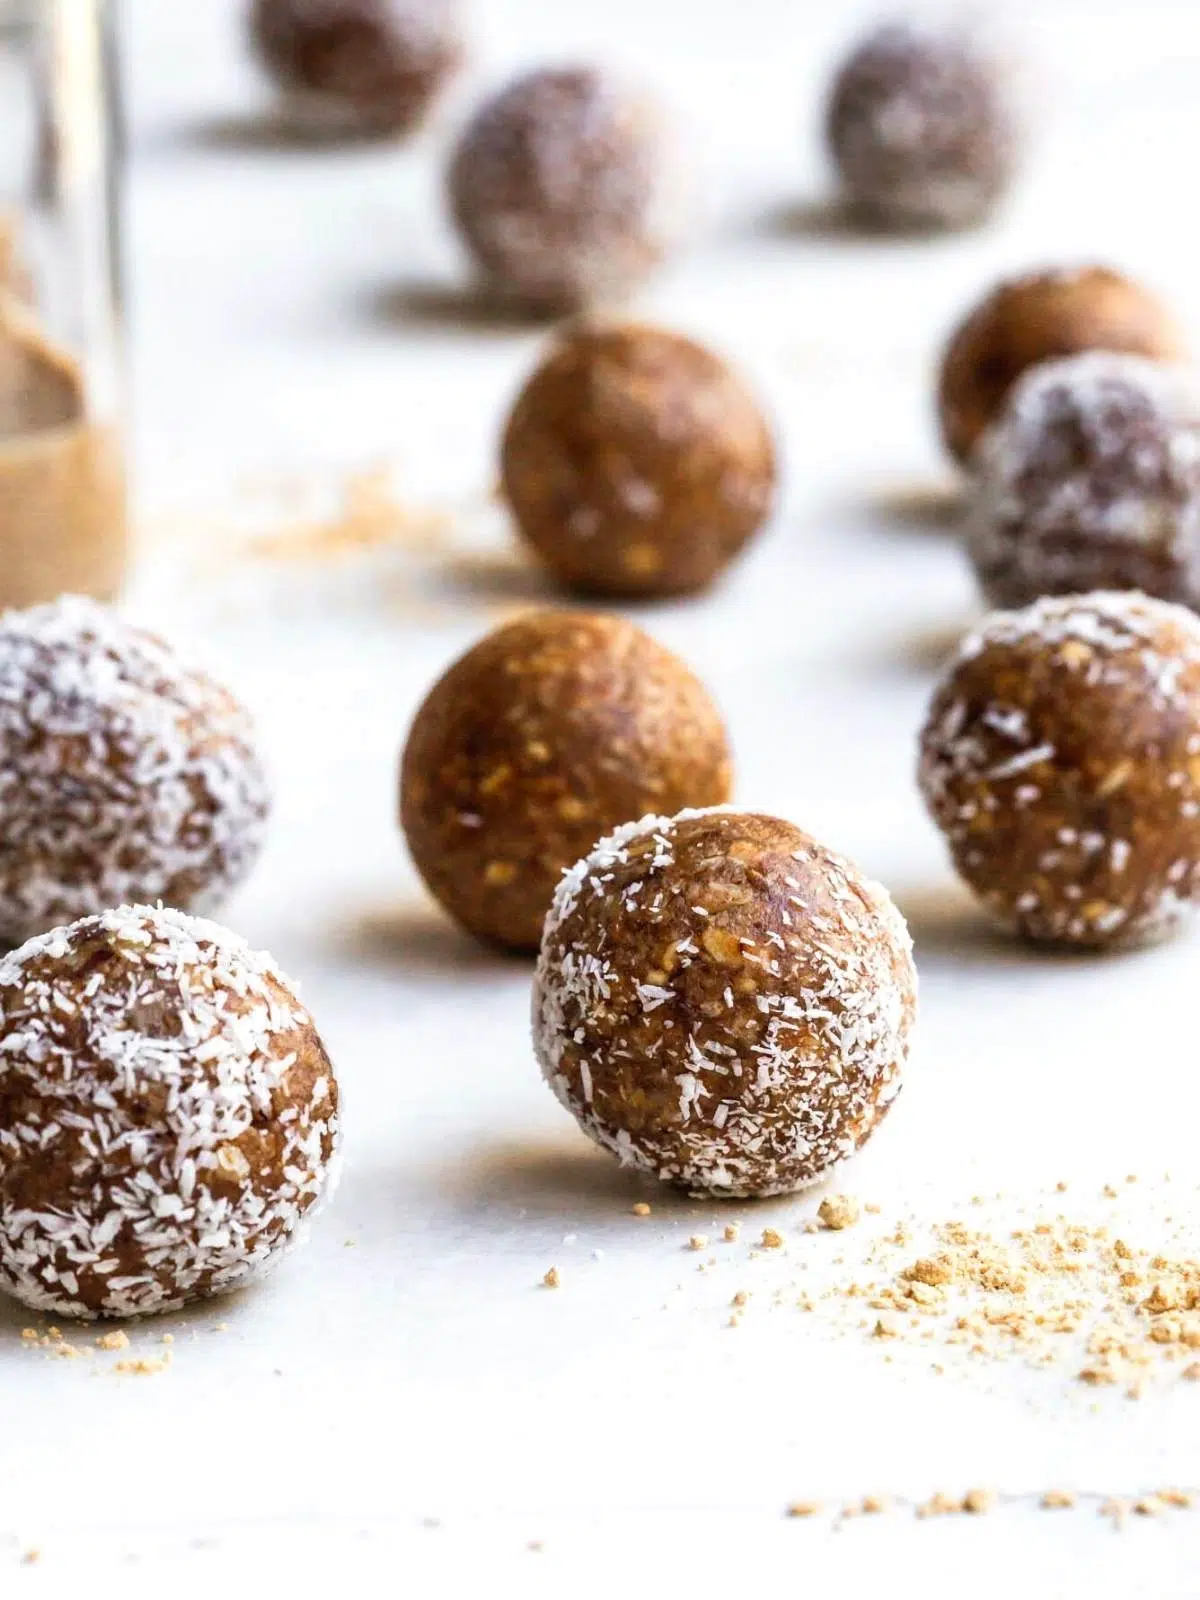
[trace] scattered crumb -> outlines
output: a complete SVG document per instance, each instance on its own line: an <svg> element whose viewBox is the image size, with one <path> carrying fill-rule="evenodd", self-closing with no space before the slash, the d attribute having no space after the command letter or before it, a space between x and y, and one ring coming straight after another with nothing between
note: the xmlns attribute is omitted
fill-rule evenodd
<svg viewBox="0 0 1200 1600"><path fill-rule="evenodd" d="M171 1354L168 1350L159 1358L132 1358L116 1362L111 1370L115 1373L122 1375L147 1376L159 1375L171 1367Z"/></svg>
<svg viewBox="0 0 1200 1600"><path fill-rule="evenodd" d="M642 1200L633 1204L632 1208L632 1214L639 1217L645 1217L651 1215L651 1206Z"/></svg>
<svg viewBox="0 0 1200 1600"><path fill-rule="evenodd" d="M843 1195L828 1196L822 1200L818 1209L818 1219L825 1229L838 1231L851 1227L858 1222L861 1212L859 1202L852 1197Z"/></svg>
<svg viewBox="0 0 1200 1600"><path fill-rule="evenodd" d="M21 1565L36 1565L41 1559L41 1550L35 1547L26 1550L21 1557Z"/></svg>
<svg viewBox="0 0 1200 1600"><path fill-rule="evenodd" d="M740 1234L740 1225L736 1223L726 1224L723 1233L723 1237L725 1241L731 1243L738 1241Z"/></svg>
<svg viewBox="0 0 1200 1600"><path fill-rule="evenodd" d="M709 1241L708 1236L703 1234L693 1234L688 1241L688 1248L693 1251L700 1251L708 1247Z"/></svg>
<svg viewBox="0 0 1200 1600"><path fill-rule="evenodd" d="M962 1502L962 1509L965 1513L977 1515L988 1513L996 1507L997 1497L993 1490L975 1488L967 1491Z"/></svg>
<svg viewBox="0 0 1200 1600"><path fill-rule="evenodd" d="M557 1267L553 1266L547 1270L542 1280L543 1286L553 1289L558 1289L561 1285L561 1279Z"/></svg>
<svg viewBox="0 0 1200 1600"><path fill-rule="evenodd" d="M122 1330L113 1330L96 1338L95 1342L98 1348L108 1351L114 1351L128 1348L130 1343L128 1336Z"/></svg>
<svg viewBox="0 0 1200 1600"><path fill-rule="evenodd" d="M808 1518L819 1515L823 1509L821 1503L817 1501L796 1501L789 1504L786 1509L786 1515L790 1518Z"/></svg>
<svg viewBox="0 0 1200 1600"><path fill-rule="evenodd" d="M774 1228L768 1227L763 1230L760 1242L762 1247L768 1249L775 1249L780 1248L785 1244L784 1236Z"/></svg>
<svg viewBox="0 0 1200 1600"><path fill-rule="evenodd" d="M1074 1493L1070 1491L1055 1489L1050 1489L1043 1494L1039 1503L1041 1508L1049 1510L1058 1509L1073 1509L1077 1503L1077 1499Z"/></svg>
<svg viewBox="0 0 1200 1600"><path fill-rule="evenodd" d="M918 1505L915 1513L918 1519L924 1520L929 1518L960 1513L963 1508L963 1501L951 1497L942 1492L937 1492L928 1501Z"/></svg>
<svg viewBox="0 0 1200 1600"><path fill-rule="evenodd" d="M1163 1503L1158 1497L1152 1495L1137 1499L1133 1504L1132 1509L1135 1514L1147 1517L1159 1515L1165 1509Z"/></svg>
<svg viewBox="0 0 1200 1600"><path fill-rule="evenodd" d="M173 1334L168 1333L164 1333L161 1337L162 1344L167 1345L171 1345L175 1342Z"/></svg>
<svg viewBox="0 0 1200 1600"><path fill-rule="evenodd" d="M878 1495L865 1495L861 1501L859 1508L862 1514L869 1515L881 1514L889 1510L890 1502L886 1497Z"/></svg>
<svg viewBox="0 0 1200 1600"><path fill-rule="evenodd" d="M1173 1488L1159 1490L1157 1497L1163 1504L1175 1509L1190 1509L1194 1503L1194 1498L1189 1492Z"/></svg>

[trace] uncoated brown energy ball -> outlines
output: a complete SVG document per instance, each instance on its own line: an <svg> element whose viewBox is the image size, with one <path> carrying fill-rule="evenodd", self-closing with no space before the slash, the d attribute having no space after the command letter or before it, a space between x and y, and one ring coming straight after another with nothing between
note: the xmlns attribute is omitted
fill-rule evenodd
<svg viewBox="0 0 1200 1600"><path fill-rule="evenodd" d="M960 227L979 220L992 210L1013 181L1021 151L1019 113L1011 70L975 27L962 22L893 21L875 27L852 51L835 78L826 114L826 138L847 199L879 224L903 227Z"/></svg>
<svg viewBox="0 0 1200 1600"><path fill-rule="evenodd" d="M613 825L653 809L722 803L730 796L731 760L724 727L708 692L681 661L632 624L614 617L548 611L529 614L491 633L449 669L417 713L404 753L401 776L401 818L414 861L433 895L460 924L478 936L518 950L536 951L559 875Z"/></svg>
<svg viewBox="0 0 1200 1600"><path fill-rule="evenodd" d="M648 817L617 830L563 877L547 922L535 983L533 1021L537 1058L552 1089L590 1137L627 1164L692 1190L733 1197L779 1195L818 1181L865 1143L897 1095L915 1016L916 975L906 926L885 891L786 821L745 812L686 812L675 818Z"/></svg>
<svg viewBox="0 0 1200 1600"><path fill-rule="evenodd" d="M932 815L948 840L956 867L971 889L1002 923L1033 939L1091 947L1148 940L1166 931L1200 893L1200 620L1184 609L1129 592L1043 599L1023 611L994 614L962 647L936 692L921 742L920 785Z"/></svg>
<svg viewBox="0 0 1200 1600"><path fill-rule="evenodd" d="M449 198L459 232L490 289L501 297L548 310L573 309L629 293L665 259L687 224L688 197L677 150L661 109L645 94L596 68L575 67L531 71L485 102L463 133L448 173Z"/></svg>
<svg viewBox="0 0 1200 1600"><path fill-rule="evenodd" d="M580 324L566 332L538 367L515 402L502 443L503 487L519 529L556 577L580 591L619 596L663 595L694 590L711 583L762 525L771 510L777 481L773 434L754 396L722 360L704 347L675 333L648 326Z"/></svg>
<svg viewBox="0 0 1200 1600"><path fill-rule="evenodd" d="M1184 339L1166 307L1143 287L1108 267L1093 266L1041 270L1001 282L975 307L951 335L942 358L938 392L939 419L946 448L962 463L968 463L981 437L997 419L1014 384L1027 369L1039 363L1096 349L1133 354L1169 362L1184 354Z"/></svg>
<svg viewBox="0 0 1200 1600"><path fill-rule="evenodd" d="M1002 416L979 447L974 502L967 521L967 547L983 590L995 605L1022 605L1041 595L1129 588L1200 608L1200 385L1190 372L1133 357L1094 352L1033 368L1015 385Z"/></svg>
<svg viewBox="0 0 1200 1600"><path fill-rule="evenodd" d="M292 97L297 110L320 122L333 117L364 129L405 134L416 128L463 59L460 0L254 0L251 16L251 37L262 63L280 87Z"/></svg>
<svg viewBox="0 0 1200 1600"><path fill-rule="evenodd" d="M194 912L213 908L246 877L260 852L270 798L249 715L227 690L177 656L167 644L94 601L69 596L52 603L0 616L0 939L14 944L59 923L128 902L164 902Z"/></svg>
<svg viewBox="0 0 1200 1600"><path fill-rule="evenodd" d="M328 1186L338 1136L338 1086L314 1025L272 963L222 928L177 912L124 906L41 936L0 961L0 1288L36 1310L72 1317L131 1317L164 1311L244 1285L277 1259Z"/></svg>

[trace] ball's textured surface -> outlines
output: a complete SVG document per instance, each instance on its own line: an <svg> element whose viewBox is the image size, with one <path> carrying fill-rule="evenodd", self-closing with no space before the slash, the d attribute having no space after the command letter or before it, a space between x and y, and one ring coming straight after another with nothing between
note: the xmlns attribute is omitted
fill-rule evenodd
<svg viewBox="0 0 1200 1600"><path fill-rule="evenodd" d="M164 1311L241 1286L274 1261L327 1187L338 1136L338 1086L312 1022L273 963L218 926L172 911L126 906L42 935L0 961L0 1287L32 1308L63 1317L129 1317Z"/></svg>
<svg viewBox="0 0 1200 1600"><path fill-rule="evenodd" d="M869 1138L898 1092L915 1017L916 977L907 927L884 890L789 823L753 813L704 811L632 822L604 840L563 878L547 921L535 984L533 1020L536 1054L551 1088L589 1136L624 1163L691 1190L733 1197L764 1196L797 1190L826 1176Z"/></svg>

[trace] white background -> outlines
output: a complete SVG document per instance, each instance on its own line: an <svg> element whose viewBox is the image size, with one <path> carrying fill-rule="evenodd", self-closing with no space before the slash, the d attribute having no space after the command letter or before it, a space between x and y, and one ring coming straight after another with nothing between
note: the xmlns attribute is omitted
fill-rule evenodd
<svg viewBox="0 0 1200 1600"><path fill-rule="evenodd" d="M136 460L144 551L134 613L194 643L254 705L277 777L279 806L262 869L226 914L298 978L343 1075L348 1108L347 1173L310 1246L260 1290L177 1319L171 1372L118 1378L112 1357L69 1362L22 1347L20 1309L0 1308L0 1572L6 1593L53 1593L116 1576L133 1592L280 1592L335 1580L370 1594L463 1592L510 1569L531 1592L669 1583L683 1593L970 1586L984 1592L1187 1595L1200 1515L1133 1525L1118 1538L1091 1509L1053 1517L1032 1509L1037 1491L1063 1485L1103 1495L1199 1481L1200 1386L1177 1385L1137 1403L1007 1366L932 1377L920 1357L898 1356L785 1311L750 1315L735 1333L723 1327L730 1292L754 1281L745 1244L698 1274L688 1234L721 1227L711 1208L666 1196L640 1222L629 1213L643 1190L591 1150L541 1086L527 1039L528 968L473 948L430 907L406 862L394 820L396 753L428 683L507 607L542 595L536 578L506 557L503 523L485 510L503 408L534 357L539 333L486 324L456 298L463 267L440 218L439 177L446 139L478 90L519 63L601 53L660 81L690 120L707 175L708 229L638 308L711 340L744 367L772 406L788 462L775 527L710 599L638 611L638 620L700 666L727 713L739 757L739 799L773 809L857 857L892 888L914 927L923 981L923 1022L905 1096L843 1186L881 1203L886 1217L949 1215L978 1189L1034 1201L1060 1178L1092 1197L1104 1181L1142 1174L1143 1202L1195 1223L1195 939L1112 961L1052 960L992 937L956 888L910 780L932 663L973 614L971 586L935 509L948 483L929 414L931 373L941 339L960 311L1001 271L1052 259L1111 258L1172 297L1193 328L1200 322L1194 170L1200 148L1200 26L1193 4L1038 5L1028 32L1040 65L1037 144L1027 181L1001 220L977 234L922 243L859 240L830 225L816 130L820 87L857 20L869 8L788 0L478 0L475 63L435 127L410 148L286 151L256 132L264 99L228 0L137 0L129 8L133 172L130 217ZM229 519L263 518L263 483L298 477L319 500L345 473L394 462L404 495L458 512L452 549L335 564L251 563L229 535ZM919 1523L901 1512L835 1532L829 1520L787 1522L792 1498L921 1497L979 1483L1019 1498L989 1518ZM765 1223L815 1261L829 1240L797 1228L819 1196L740 1210L748 1241ZM138 1353L155 1354L159 1327L134 1332Z"/></svg>

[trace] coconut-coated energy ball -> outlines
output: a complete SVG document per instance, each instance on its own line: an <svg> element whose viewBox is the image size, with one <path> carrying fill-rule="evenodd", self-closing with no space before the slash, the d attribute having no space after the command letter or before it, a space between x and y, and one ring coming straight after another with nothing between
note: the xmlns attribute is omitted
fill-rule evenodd
<svg viewBox="0 0 1200 1600"><path fill-rule="evenodd" d="M460 234L489 290L499 297L549 312L574 309L628 295L667 257L686 227L689 204L680 155L663 111L649 95L602 70L588 67L538 69L523 75L484 103L464 131L447 174L451 207Z"/></svg>
<svg viewBox="0 0 1200 1600"><path fill-rule="evenodd" d="M659 596L697 590L710 584L760 528L772 509L777 473L773 433L754 395L724 361L699 343L650 325L582 323L566 330L529 379L510 413L502 445L503 488L521 533L557 579L582 592L616 596Z"/></svg>
<svg viewBox="0 0 1200 1600"><path fill-rule="evenodd" d="M939 422L947 449L961 463L968 464L981 437L1000 415L1012 388L1025 371L1039 363L1095 350L1110 350L1168 362L1183 357L1184 339L1168 309L1144 287L1108 267L1093 265L1039 270L1000 282L953 331L942 357L938 389Z"/></svg>
<svg viewBox="0 0 1200 1600"><path fill-rule="evenodd" d="M511 949L534 952L561 873L616 824L656 807L720 804L731 794L731 758L724 726L709 693L682 662L633 624L615 617L543 610L528 614L488 635L453 666L434 687L417 713L404 752L401 775L401 819L413 860L435 898L468 932Z"/></svg>
<svg viewBox="0 0 1200 1600"><path fill-rule="evenodd" d="M1148 941L1164 933L1200 893L1200 621L1189 611L1133 592L1046 598L1021 611L997 613L964 642L936 691L921 741L919 782L931 814L946 837L957 869L969 887L1002 924L1034 940L1091 947Z"/></svg>
<svg viewBox="0 0 1200 1600"><path fill-rule="evenodd" d="M62 1317L129 1317L164 1312L244 1285L278 1258L327 1187L338 1138L338 1085L313 1023L271 961L222 928L175 911L125 906L43 934L0 961L0 1289L36 1310Z"/></svg>
<svg viewBox="0 0 1200 1600"><path fill-rule="evenodd" d="M110 607L72 595L49 604L0 615L0 940L15 944L62 922L123 903L160 901L192 912L212 909L245 878L260 852L270 798L249 715L224 687L183 661L163 640L123 621Z"/></svg>
<svg viewBox="0 0 1200 1600"><path fill-rule="evenodd" d="M462 63L462 0L254 0L250 20L252 42L263 66L288 97L300 121L323 125L333 121L366 131L405 134L416 129Z"/></svg>
<svg viewBox="0 0 1200 1600"><path fill-rule="evenodd" d="M791 1192L822 1179L867 1141L897 1095L915 1017L916 976L907 928L887 894L849 863L785 821L751 813L704 811L632 821L602 841L562 878L549 914L535 980L533 1024L536 1056L553 1091L590 1137L626 1164L693 1191L734 1198Z"/></svg>
<svg viewBox="0 0 1200 1600"><path fill-rule="evenodd" d="M1032 368L1015 386L1002 414L977 451L975 493L967 521L967 548L984 592L993 605L1021 606L1040 596L1103 589L1139 589L1156 597L1200 607L1200 385L1190 371L1129 356L1093 352Z"/></svg>
<svg viewBox="0 0 1200 1600"><path fill-rule="evenodd" d="M963 21L900 21L878 24L855 46L836 75L826 111L826 139L847 201L880 225L904 228L955 228L975 223L991 212L1013 182L1021 155L1020 111L1012 67L977 28Z"/></svg>

